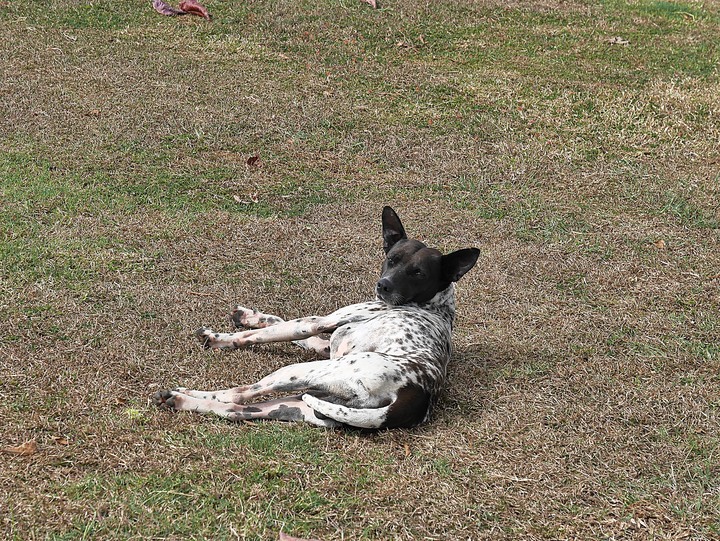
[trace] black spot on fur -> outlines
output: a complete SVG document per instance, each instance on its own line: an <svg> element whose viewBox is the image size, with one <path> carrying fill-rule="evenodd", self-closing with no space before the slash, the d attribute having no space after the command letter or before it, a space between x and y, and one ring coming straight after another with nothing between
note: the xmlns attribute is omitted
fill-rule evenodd
<svg viewBox="0 0 720 541"><path fill-rule="evenodd" d="M302 421L304 417L300 408L294 407L290 407L284 404L281 404L278 409L273 410L268 413L267 418L284 421Z"/></svg>

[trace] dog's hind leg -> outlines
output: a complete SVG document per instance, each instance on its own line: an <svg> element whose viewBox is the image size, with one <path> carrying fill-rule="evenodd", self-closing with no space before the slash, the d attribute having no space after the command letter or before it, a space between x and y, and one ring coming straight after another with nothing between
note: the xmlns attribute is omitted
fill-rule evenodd
<svg viewBox="0 0 720 541"><path fill-rule="evenodd" d="M176 391L161 391L155 395L154 400L157 405L161 407L178 411L190 411L200 413L212 413L232 421L258 420L303 421L317 426L330 427L336 427L342 424L318 415L298 396L278 399L257 403L244 405L222 402L217 400L198 398Z"/></svg>
<svg viewBox="0 0 720 541"><path fill-rule="evenodd" d="M209 391L193 390L182 388L177 388L170 391L162 391L154 396L156 404L163 405L158 400L159 395L169 392L178 395L183 395L202 400L216 401L220 403L231 404L245 404L274 393L300 393L316 386L318 374L325 374L332 371L336 361L319 360L308 362L298 363L285 366L264 377L256 383L234 387L229 389ZM330 367L327 363L333 363Z"/></svg>

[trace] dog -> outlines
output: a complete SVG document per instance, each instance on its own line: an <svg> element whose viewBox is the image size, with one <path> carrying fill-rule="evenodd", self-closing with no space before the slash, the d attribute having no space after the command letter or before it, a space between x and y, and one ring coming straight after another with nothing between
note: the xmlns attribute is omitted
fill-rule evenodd
<svg viewBox="0 0 720 541"><path fill-rule="evenodd" d="M263 343L291 341L304 348L313 350L326 359L293 364L279 369L255 383L224 390L206 392L181 388L156 392L152 400L161 408L215 414L233 421L264 419L288 421L303 421L322 427L355 427L363 429L384 429L415 426L426 421L442 387L451 355L451 333L455 312L455 283L476 264L480 251L476 248L466 248L445 255L417 240L409 239L396 212L386 205L382 213L382 230L385 259L376 289L376 300L347 306L323 317L313 316L288 321L237 305L231 315L236 328L246 329L232 333L218 333L208 328L200 328L195 334L206 349L236 349ZM268 395L291 395L257 402Z"/></svg>

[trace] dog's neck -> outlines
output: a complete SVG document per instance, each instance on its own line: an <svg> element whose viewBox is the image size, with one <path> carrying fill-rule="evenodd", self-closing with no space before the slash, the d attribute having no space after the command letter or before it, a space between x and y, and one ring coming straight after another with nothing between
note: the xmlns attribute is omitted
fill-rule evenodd
<svg viewBox="0 0 720 541"><path fill-rule="evenodd" d="M439 292L431 299L425 303L424 302L421 306L429 311L437 313L452 326L454 319L456 307L455 302L455 284L451 283L447 288Z"/></svg>

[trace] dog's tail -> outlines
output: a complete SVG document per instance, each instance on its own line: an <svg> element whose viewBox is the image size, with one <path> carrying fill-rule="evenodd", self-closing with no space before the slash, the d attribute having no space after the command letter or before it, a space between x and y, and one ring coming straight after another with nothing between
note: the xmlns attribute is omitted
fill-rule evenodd
<svg viewBox="0 0 720 541"><path fill-rule="evenodd" d="M376 429L384 427L388 416L388 413L393 403L383 407L373 408L353 408L325 401L310 395L304 394L301 399L317 413L344 424L359 428Z"/></svg>

